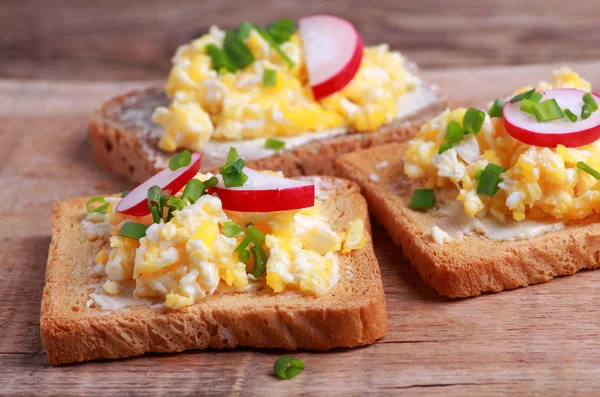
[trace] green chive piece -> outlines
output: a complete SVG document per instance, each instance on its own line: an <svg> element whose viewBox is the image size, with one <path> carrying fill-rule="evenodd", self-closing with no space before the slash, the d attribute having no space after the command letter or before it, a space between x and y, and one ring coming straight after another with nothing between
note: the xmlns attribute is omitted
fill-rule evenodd
<svg viewBox="0 0 600 397"><path fill-rule="evenodd" d="M207 180L206 180L203 182L205 189L208 189L212 187L217 185L219 181L218 178L213 176Z"/></svg>
<svg viewBox="0 0 600 397"><path fill-rule="evenodd" d="M433 189L416 189L413 194L409 207L412 209L430 209L435 205L436 201L435 195Z"/></svg>
<svg viewBox="0 0 600 397"><path fill-rule="evenodd" d="M280 45L288 41L290 37L294 32L295 29L293 20L287 18L283 18L276 22L268 25L266 30L271 36L276 43Z"/></svg>
<svg viewBox="0 0 600 397"><path fill-rule="evenodd" d="M246 249L245 249L238 253L238 257L240 262L244 263L249 260L250 256L250 252Z"/></svg>
<svg viewBox="0 0 600 397"><path fill-rule="evenodd" d="M531 115L534 115L533 108L534 107L538 105L538 103L529 99L524 99L521 104L520 109L520 111L527 113Z"/></svg>
<svg viewBox="0 0 600 397"><path fill-rule="evenodd" d="M527 97L524 99L527 99L534 102L539 103L543 96L542 95L542 94L536 91L535 91Z"/></svg>
<svg viewBox="0 0 600 397"><path fill-rule="evenodd" d="M162 196L160 200L160 206L163 207L168 207L174 210L180 210L184 208L187 204L184 200L178 197L174 196Z"/></svg>
<svg viewBox="0 0 600 397"><path fill-rule="evenodd" d="M248 246L251 242L252 242L250 237L249 236L245 236L244 238L235 249L234 252L238 253L239 256Z"/></svg>
<svg viewBox="0 0 600 397"><path fill-rule="evenodd" d="M456 143L464 139L464 131L462 126L458 122L451 120L447 126L445 137L445 141L450 144Z"/></svg>
<svg viewBox="0 0 600 397"><path fill-rule="evenodd" d="M482 127L485 120L485 112L474 108L469 108L465 114L463 118L463 128L465 134L472 134L477 135L480 131Z"/></svg>
<svg viewBox="0 0 600 397"><path fill-rule="evenodd" d="M297 375L304 370L304 363L299 359L287 356L282 356L276 360L273 369L274 374L280 378L286 380L290 379Z"/></svg>
<svg viewBox="0 0 600 397"><path fill-rule="evenodd" d="M266 87L276 87L277 83L277 75L276 70L272 69L264 69L263 74L263 86Z"/></svg>
<svg viewBox="0 0 600 397"><path fill-rule="evenodd" d="M123 198L128 194L129 194L130 191L128 190L126 190L122 192L120 197Z"/></svg>
<svg viewBox="0 0 600 397"><path fill-rule="evenodd" d="M238 35L236 31L228 31L226 35L224 40L223 49L228 56L238 69L242 69L254 62L255 59L253 54L243 41Z"/></svg>
<svg viewBox="0 0 600 397"><path fill-rule="evenodd" d="M185 150L180 153L172 157L169 161L169 168L171 171L175 171L180 168L188 166L191 162L191 154L189 150Z"/></svg>
<svg viewBox="0 0 600 397"><path fill-rule="evenodd" d="M88 200L86 204L86 210L88 214L95 213L106 213L109 206L109 203L105 201L105 197L103 196L97 196ZM92 206L97 203L102 203L104 204L94 207Z"/></svg>
<svg viewBox="0 0 600 397"><path fill-rule="evenodd" d="M506 102L504 100L500 99L496 99L492 105L488 113L491 118L502 118L503 116L503 108Z"/></svg>
<svg viewBox="0 0 600 397"><path fill-rule="evenodd" d="M119 231L119 235L121 236L138 240L143 237L145 237L148 226L139 223L133 222L125 222Z"/></svg>
<svg viewBox="0 0 600 397"><path fill-rule="evenodd" d="M582 99L584 103L591 106L592 110L592 112L598 110L598 104L590 93L585 93Z"/></svg>
<svg viewBox="0 0 600 397"><path fill-rule="evenodd" d="M595 179L600 180L600 172L599 172L588 165L585 162L579 161L576 165L577 168L589 174L595 178Z"/></svg>
<svg viewBox="0 0 600 397"><path fill-rule="evenodd" d="M257 31L281 57L288 63L289 68L293 68L295 66L295 62L282 50L272 36L266 31L255 24L255 28Z"/></svg>
<svg viewBox="0 0 600 397"><path fill-rule="evenodd" d="M238 154L236 149L234 147L230 147L226 163L225 165L220 167L219 170L226 188L242 186L247 181L248 177L243 171L245 164L244 160L238 158Z"/></svg>
<svg viewBox="0 0 600 397"><path fill-rule="evenodd" d="M585 120L585 119L589 118L593 111L593 109L591 105L586 103L586 104L583 105L581 115L581 119Z"/></svg>
<svg viewBox="0 0 600 397"><path fill-rule="evenodd" d="M515 103L527 98L529 98L532 94L536 92L536 90L535 89L531 89L527 91L517 95L513 97L510 101L511 103Z"/></svg>
<svg viewBox="0 0 600 397"><path fill-rule="evenodd" d="M237 32L238 36L240 39L244 39L248 37L250 33L251 30L254 29L254 25L251 23L247 21L242 21L244 22L241 22Z"/></svg>
<svg viewBox="0 0 600 397"><path fill-rule="evenodd" d="M163 196L161 187L155 185L148 189L148 207L152 214L154 223L159 223L163 218L162 208L161 204L161 200Z"/></svg>
<svg viewBox="0 0 600 397"><path fill-rule="evenodd" d="M231 72L235 72L238 68L236 66L223 49L218 48L215 44L209 44L206 48L207 54L211 57L213 70L220 72L224 70Z"/></svg>
<svg viewBox="0 0 600 397"><path fill-rule="evenodd" d="M573 123L577 121L578 119L577 115L575 115L572 111L567 108L562 110L564 111L563 112L568 119Z"/></svg>
<svg viewBox="0 0 600 397"><path fill-rule="evenodd" d="M250 248L250 253L252 254L254 265L253 263L252 275L255 277L259 277L264 273L266 269L267 255L263 247L259 245L255 245Z"/></svg>
<svg viewBox="0 0 600 397"><path fill-rule="evenodd" d="M479 180L481 179L481 174L482 176L483 171L482 169L478 169L474 172L473 177L473 178Z"/></svg>
<svg viewBox="0 0 600 397"><path fill-rule="evenodd" d="M264 243L265 239L265 235L258 229L254 226L253 225L249 225L246 229L247 236L250 237L251 241L256 245L261 245Z"/></svg>
<svg viewBox="0 0 600 397"><path fill-rule="evenodd" d="M269 149L278 150L284 149L285 145L286 145L285 141L280 140L272 138L267 138L265 142L265 147Z"/></svg>
<svg viewBox="0 0 600 397"><path fill-rule="evenodd" d="M438 154L442 154L443 153L451 148L452 148L452 144L448 143L442 143L440 146L439 151L438 149Z"/></svg>
<svg viewBox="0 0 600 397"><path fill-rule="evenodd" d="M477 188L477 194L493 197L497 193L499 189L498 185L501 181L500 175L506 171L506 169L502 167L495 164L489 163L482 172L480 177L480 181Z"/></svg>
<svg viewBox="0 0 600 397"><path fill-rule="evenodd" d="M231 221L227 221L223 223L222 224L224 234L228 237L231 237L236 236L243 232L243 228L237 224Z"/></svg>
<svg viewBox="0 0 600 397"><path fill-rule="evenodd" d="M556 100L552 98L544 101L532 107L533 112L538 122L546 122L564 118L564 115L561 109Z"/></svg>
<svg viewBox="0 0 600 397"><path fill-rule="evenodd" d="M205 186L203 182L197 179L193 178L187 183L183 191L181 199L189 202L193 204L204 194L205 190Z"/></svg>

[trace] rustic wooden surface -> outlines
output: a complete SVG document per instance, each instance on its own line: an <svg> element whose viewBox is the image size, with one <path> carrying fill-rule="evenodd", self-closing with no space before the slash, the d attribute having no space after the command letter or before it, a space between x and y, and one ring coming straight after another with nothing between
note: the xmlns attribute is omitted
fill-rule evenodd
<svg viewBox="0 0 600 397"><path fill-rule="evenodd" d="M270 375L274 361L283 352L248 349L221 352L203 351L164 355L150 355L123 360L54 367L47 365L39 334L39 310L50 235L50 210L53 201L76 196L124 190L128 184L98 168L91 160L85 130L90 113L106 98L143 83L84 83L0 80L0 394L11 395L189 395L293 395L297 394L336 395L363 395L372 391L378 394L490 396L511 392L521 395L588 395L597 393L600 382L600 310L597 303L600 281L600 271L587 271L537 286L464 300L447 301L425 286L380 227L374 227L374 238L383 276L389 315L389 334L373 346L350 350L343 349L327 353L297 352L293 354L305 361L306 371L291 381L280 381ZM549 77L552 66L537 66L429 72L425 75L463 104L481 104L526 83ZM575 69L600 85L600 62L576 65Z"/></svg>
<svg viewBox="0 0 600 397"><path fill-rule="evenodd" d="M354 22L368 44L386 42L401 50L425 68L540 63L548 62L599 59L600 55L598 20L600 13L597 0L363 0L173 0L133 0L125 2L121 0L2 0L0 4L0 76L7 78L27 78L97 80L126 80L164 77L168 71L172 54L178 45L202 34L212 23L227 28L236 27L242 19L263 24L284 16L295 18L316 13L329 13L339 15Z"/></svg>

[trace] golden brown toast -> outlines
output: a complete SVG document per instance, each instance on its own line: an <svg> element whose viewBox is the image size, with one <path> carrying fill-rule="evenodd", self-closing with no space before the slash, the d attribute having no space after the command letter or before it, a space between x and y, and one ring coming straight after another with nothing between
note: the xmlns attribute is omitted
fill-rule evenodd
<svg viewBox="0 0 600 397"><path fill-rule="evenodd" d="M269 348L328 350L337 347L351 347L373 343L386 334L387 321L383 287L378 264L369 234L370 228L366 202L353 182L331 177L315 178L316 191L324 212L334 230L341 231L355 218L361 218L367 227L367 243L363 249L339 255L340 280L327 295L318 297L289 292L274 294L267 287L251 292L222 294L208 296L199 303L180 310L172 310L141 305L109 311L104 311L89 304L89 286L99 281L89 274L95 253L99 251L104 243L101 239L90 241L82 230L81 222L85 215L85 204L88 198L78 198L56 203L53 210L53 227L41 311L41 338L50 363L57 364L133 356L151 352L177 352L189 349L215 348L219 349L246 346Z"/></svg>

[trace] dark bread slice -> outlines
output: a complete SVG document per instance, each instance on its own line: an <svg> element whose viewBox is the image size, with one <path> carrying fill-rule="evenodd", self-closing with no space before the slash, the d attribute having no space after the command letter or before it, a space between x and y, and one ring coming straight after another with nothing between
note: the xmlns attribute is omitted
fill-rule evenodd
<svg viewBox="0 0 600 397"><path fill-rule="evenodd" d="M167 106L169 102L162 88L150 88L145 90L132 92L115 98L107 102L93 116L89 125L89 135L94 159L101 165L116 174L124 176L133 183L142 182L167 166L168 160L174 154L162 151L158 147L160 128L151 121L152 111L158 106ZM446 102L437 102L404 119L399 119L372 132L364 133L351 132L344 135L313 141L298 147L256 160L247 160L246 165L251 168L283 171L286 176L313 175L334 175L334 161L341 154L364 148L402 141L413 135L421 123L443 110ZM202 163L202 170L214 172L226 159L205 152ZM232 141L231 145L236 146L236 141Z"/></svg>
<svg viewBox="0 0 600 397"><path fill-rule="evenodd" d="M365 248L340 255L340 280L327 295L319 297L290 293L273 294L266 288L253 292L212 295L195 305L178 310L152 308L146 305L134 306L112 311L105 311L88 305L89 293L86 286L99 282L89 274L95 253L104 245L102 240L90 241L81 228L87 198L78 198L56 203L53 210L53 231L46 273L46 281L41 306L41 338L50 363L57 364L133 356L151 352L175 352L191 349L215 348L219 349L246 346L265 348L306 349L325 350L337 347L351 347L373 343L387 333L387 320L383 288L378 264L368 231ZM370 232L367 205L356 184L338 178L324 177L317 180L316 187L325 213L334 230L341 231L355 218L361 218Z"/></svg>
<svg viewBox="0 0 600 397"><path fill-rule="evenodd" d="M359 151L339 157L336 165L339 175L355 181L360 185L369 205L370 212L387 231L395 244L402 247L403 252L428 286L432 287L440 294L451 298L475 296L485 292L496 292L546 282L557 276L571 275L582 269L594 269L600 267L600 226L598 216L567 224L564 229L529 239L516 241L495 241L479 235L465 236L462 240L440 245L433 241L431 231L438 218L430 213L411 210L408 206L414 189L424 187L417 181L410 180L403 172L403 153L407 143L400 143ZM384 161L388 163L387 167L376 167Z"/></svg>

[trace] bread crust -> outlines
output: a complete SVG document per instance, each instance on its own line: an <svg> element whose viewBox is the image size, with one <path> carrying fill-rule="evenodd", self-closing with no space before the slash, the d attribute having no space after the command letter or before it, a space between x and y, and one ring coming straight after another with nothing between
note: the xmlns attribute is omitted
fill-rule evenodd
<svg viewBox="0 0 600 397"><path fill-rule="evenodd" d="M475 296L485 292L496 292L546 282L557 276L571 275L582 269L594 269L600 267L600 226L598 216L570 223L562 230L548 233L531 239L516 241L494 241L479 235L466 236L460 241L442 245L434 242L430 231L438 219L428 212L413 211L407 207L415 187L423 187L420 182L412 181L404 176L402 156L407 144L401 143L356 152L340 157L336 163L339 175L355 181L360 185L369 205L370 212L387 231L394 243L402 248L403 252L425 283L442 295L452 298ZM377 169L376 165L386 161L387 167ZM379 180L374 182L370 174L376 174Z"/></svg>
<svg viewBox="0 0 600 397"><path fill-rule="evenodd" d="M245 346L268 348L329 350L338 347L351 347L373 343L387 333L387 318L382 281L369 233L364 249L340 255L341 278L330 294L320 297L290 293L275 294L268 291L215 295L205 298L202 302L180 310L159 309L146 306L134 306L112 311L105 311L86 304L89 298L86 286L99 281L89 275L93 255L102 247L103 241L89 241L80 228L87 198L79 198L56 203L53 209L53 228L41 308L41 333L42 343L51 364L61 364L91 360L127 357L152 352L166 353L194 349L212 348L221 349ZM356 184L336 178L318 178L317 189L328 196L322 200L322 207L335 230L343 230L352 219L361 218L370 232L367 205Z"/></svg>
<svg viewBox="0 0 600 397"><path fill-rule="evenodd" d="M135 110L169 104L162 88L154 87L121 95L105 103L93 116L89 124L88 132L94 158L101 166L136 183L142 182L164 168L172 154L158 149L158 138L150 132L151 128L136 120ZM283 171L286 176L313 175L335 175L334 160L342 154L364 148L402 141L413 135L420 124L443 109L446 102L440 101L407 118L395 121L372 132L364 133L352 133L341 136L314 141L290 150L284 150L266 158L246 161L247 166L256 169L265 169ZM213 172L223 163L224 159L204 154L202 170Z"/></svg>

